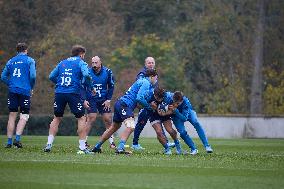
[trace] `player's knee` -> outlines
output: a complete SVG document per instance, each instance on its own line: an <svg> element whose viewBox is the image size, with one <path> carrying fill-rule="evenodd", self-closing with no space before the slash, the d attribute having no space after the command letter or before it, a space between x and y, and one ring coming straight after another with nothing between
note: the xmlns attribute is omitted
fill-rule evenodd
<svg viewBox="0 0 284 189"><path fill-rule="evenodd" d="M26 114L20 113L20 119L22 119L26 121L28 121L29 118L29 114Z"/></svg>
<svg viewBox="0 0 284 189"><path fill-rule="evenodd" d="M161 131L163 130L156 130L157 138L163 138L164 136L163 132Z"/></svg>
<svg viewBox="0 0 284 189"><path fill-rule="evenodd" d="M126 127L129 128L133 129L134 131L135 125L135 121L133 117L129 117L131 118L128 118L123 121Z"/></svg>
<svg viewBox="0 0 284 189"><path fill-rule="evenodd" d="M20 113L20 119L27 121L28 121L29 117L29 114L26 114Z"/></svg>
<svg viewBox="0 0 284 189"><path fill-rule="evenodd" d="M96 120L96 116L89 116L88 114L88 121L91 122L95 122Z"/></svg>
<svg viewBox="0 0 284 189"><path fill-rule="evenodd" d="M176 130L172 129L171 129L167 132L172 136L176 136L177 134Z"/></svg>

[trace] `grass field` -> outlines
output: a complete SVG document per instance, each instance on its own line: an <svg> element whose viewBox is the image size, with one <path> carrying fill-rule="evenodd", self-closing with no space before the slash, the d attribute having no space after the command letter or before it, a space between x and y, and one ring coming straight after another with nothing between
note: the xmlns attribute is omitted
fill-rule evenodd
<svg viewBox="0 0 284 189"><path fill-rule="evenodd" d="M35 136L23 136L24 149L5 149L4 147L6 140L6 136L0 136L1 140L0 155L0 189L33 188L77 188L100 188L104 189L129 188L139 189L146 188L158 188L165 189L176 188L180 189L189 188L265 188L283 188L284 184L284 140L278 139L240 139L236 140L214 139L210 140L212 145L215 150L213 154L206 154L198 139L194 139L198 145L200 153L196 156L185 155L181 156L176 155L166 156L162 154L162 149L156 139L141 139L141 144L146 147L145 151L128 156L124 155L115 155L113 150L109 149L107 142L103 147L103 153L94 155L77 155L77 137L56 137L52 153L45 153L41 151L46 141L47 137ZM89 143L94 144L98 138L90 137Z"/></svg>

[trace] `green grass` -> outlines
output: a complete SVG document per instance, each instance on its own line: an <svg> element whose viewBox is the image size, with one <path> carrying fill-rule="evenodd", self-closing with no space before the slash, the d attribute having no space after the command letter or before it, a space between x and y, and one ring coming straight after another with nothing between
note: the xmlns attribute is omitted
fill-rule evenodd
<svg viewBox="0 0 284 189"><path fill-rule="evenodd" d="M51 153L43 153L42 149L46 142L47 137L31 136L24 136L22 141L24 145L24 149L5 149L4 147L6 140L6 136L0 136L2 145L0 148L0 188L3 189L7 188L11 189L22 188L77 188L93 188L109 188L113 189L120 188L138 189L147 188L158 188L165 189L176 188L180 189L189 188L272 188L282 188L284 184L284 139L236 139L232 140L218 139L211 139L210 141L215 151L213 154L206 154L198 139L194 139L198 145L200 153L196 156L182 155L184 156L173 155L168 157L162 154L162 148L156 139L151 139L141 138L141 144L146 147L145 151L128 156L122 155L115 155L113 151L108 148L108 142L103 147L103 153L94 155L77 155L77 137L56 137L53 149ZM99 139L91 136L89 141L92 145Z"/></svg>

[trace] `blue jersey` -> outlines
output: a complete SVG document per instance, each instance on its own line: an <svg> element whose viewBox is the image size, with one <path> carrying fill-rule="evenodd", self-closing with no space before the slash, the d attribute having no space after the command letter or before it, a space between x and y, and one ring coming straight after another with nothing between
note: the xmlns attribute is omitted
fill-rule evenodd
<svg viewBox="0 0 284 189"><path fill-rule="evenodd" d="M185 96L183 96L183 100L182 104L179 105L176 109L173 115L184 122L188 120L190 113L190 112L193 108L191 104L189 99ZM167 104L172 104L173 102L173 93L170 92L166 92L166 97L165 95L164 102Z"/></svg>
<svg viewBox="0 0 284 189"><path fill-rule="evenodd" d="M70 57L60 62L52 72L50 73L49 78L52 81L56 84L55 93L69 93L80 94L81 87L81 83L87 84L89 88L90 86L90 79L91 79L88 68L87 63L86 63L78 56L74 56L76 57Z"/></svg>
<svg viewBox="0 0 284 189"><path fill-rule="evenodd" d="M138 79L128 90L125 94L125 95L120 98L126 105L134 110L136 108L137 104L137 103L141 104L144 108L151 109L150 105L147 103L146 96L148 95L149 91L153 91L153 87L154 87L150 82L148 77L146 78Z"/></svg>
<svg viewBox="0 0 284 189"><path fill-rule="evenodd" d="M93 98L100 101L111 100L113 94L114 88L114 83L115 83L112 71L109 69L103 66L102 67L99 73L97 73L91 68L89 68L89 71L92 78L92 87L96 89L96 92L95 96L88 92L88 98Z"/></svg>
<svg viewBox="0 0 284 189"><path fill-rule="evenodd" d="M147 68L144 66L139 72L136 77L136 80L147 77L145 76Z"/></svg>
<svg viewBox="0 0 284 189"><path fill-rule="evenodd" d="M15 57L11 58L7 63L1 75L1 78L9 88L9 91L13 93L22 94L30 97L32 88L34 87L36 75L36 68L35 61L25 53L18 53Z"/></svg>

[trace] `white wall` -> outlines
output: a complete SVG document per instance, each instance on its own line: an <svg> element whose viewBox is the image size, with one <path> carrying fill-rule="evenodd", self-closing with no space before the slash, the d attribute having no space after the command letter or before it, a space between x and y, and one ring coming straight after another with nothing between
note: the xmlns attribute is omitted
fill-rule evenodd
<svg viewBox="0 0 284 189"><path fill-rule="evenodd" d="M230 116L223 117L221 116L211 116L199 115L198 119L202 125L206 133L209 138L284 138L284 117L274 117L270 118L260 117L252 117ZM141 134L141 137L156 137L155 132L148 122ZM189 135L195 138L198 136L193 126L188 122L186 122L185 125ZM121 130L120 128L119 132L120 134ZM122 130L124 127L122 125Z"/></svg>

